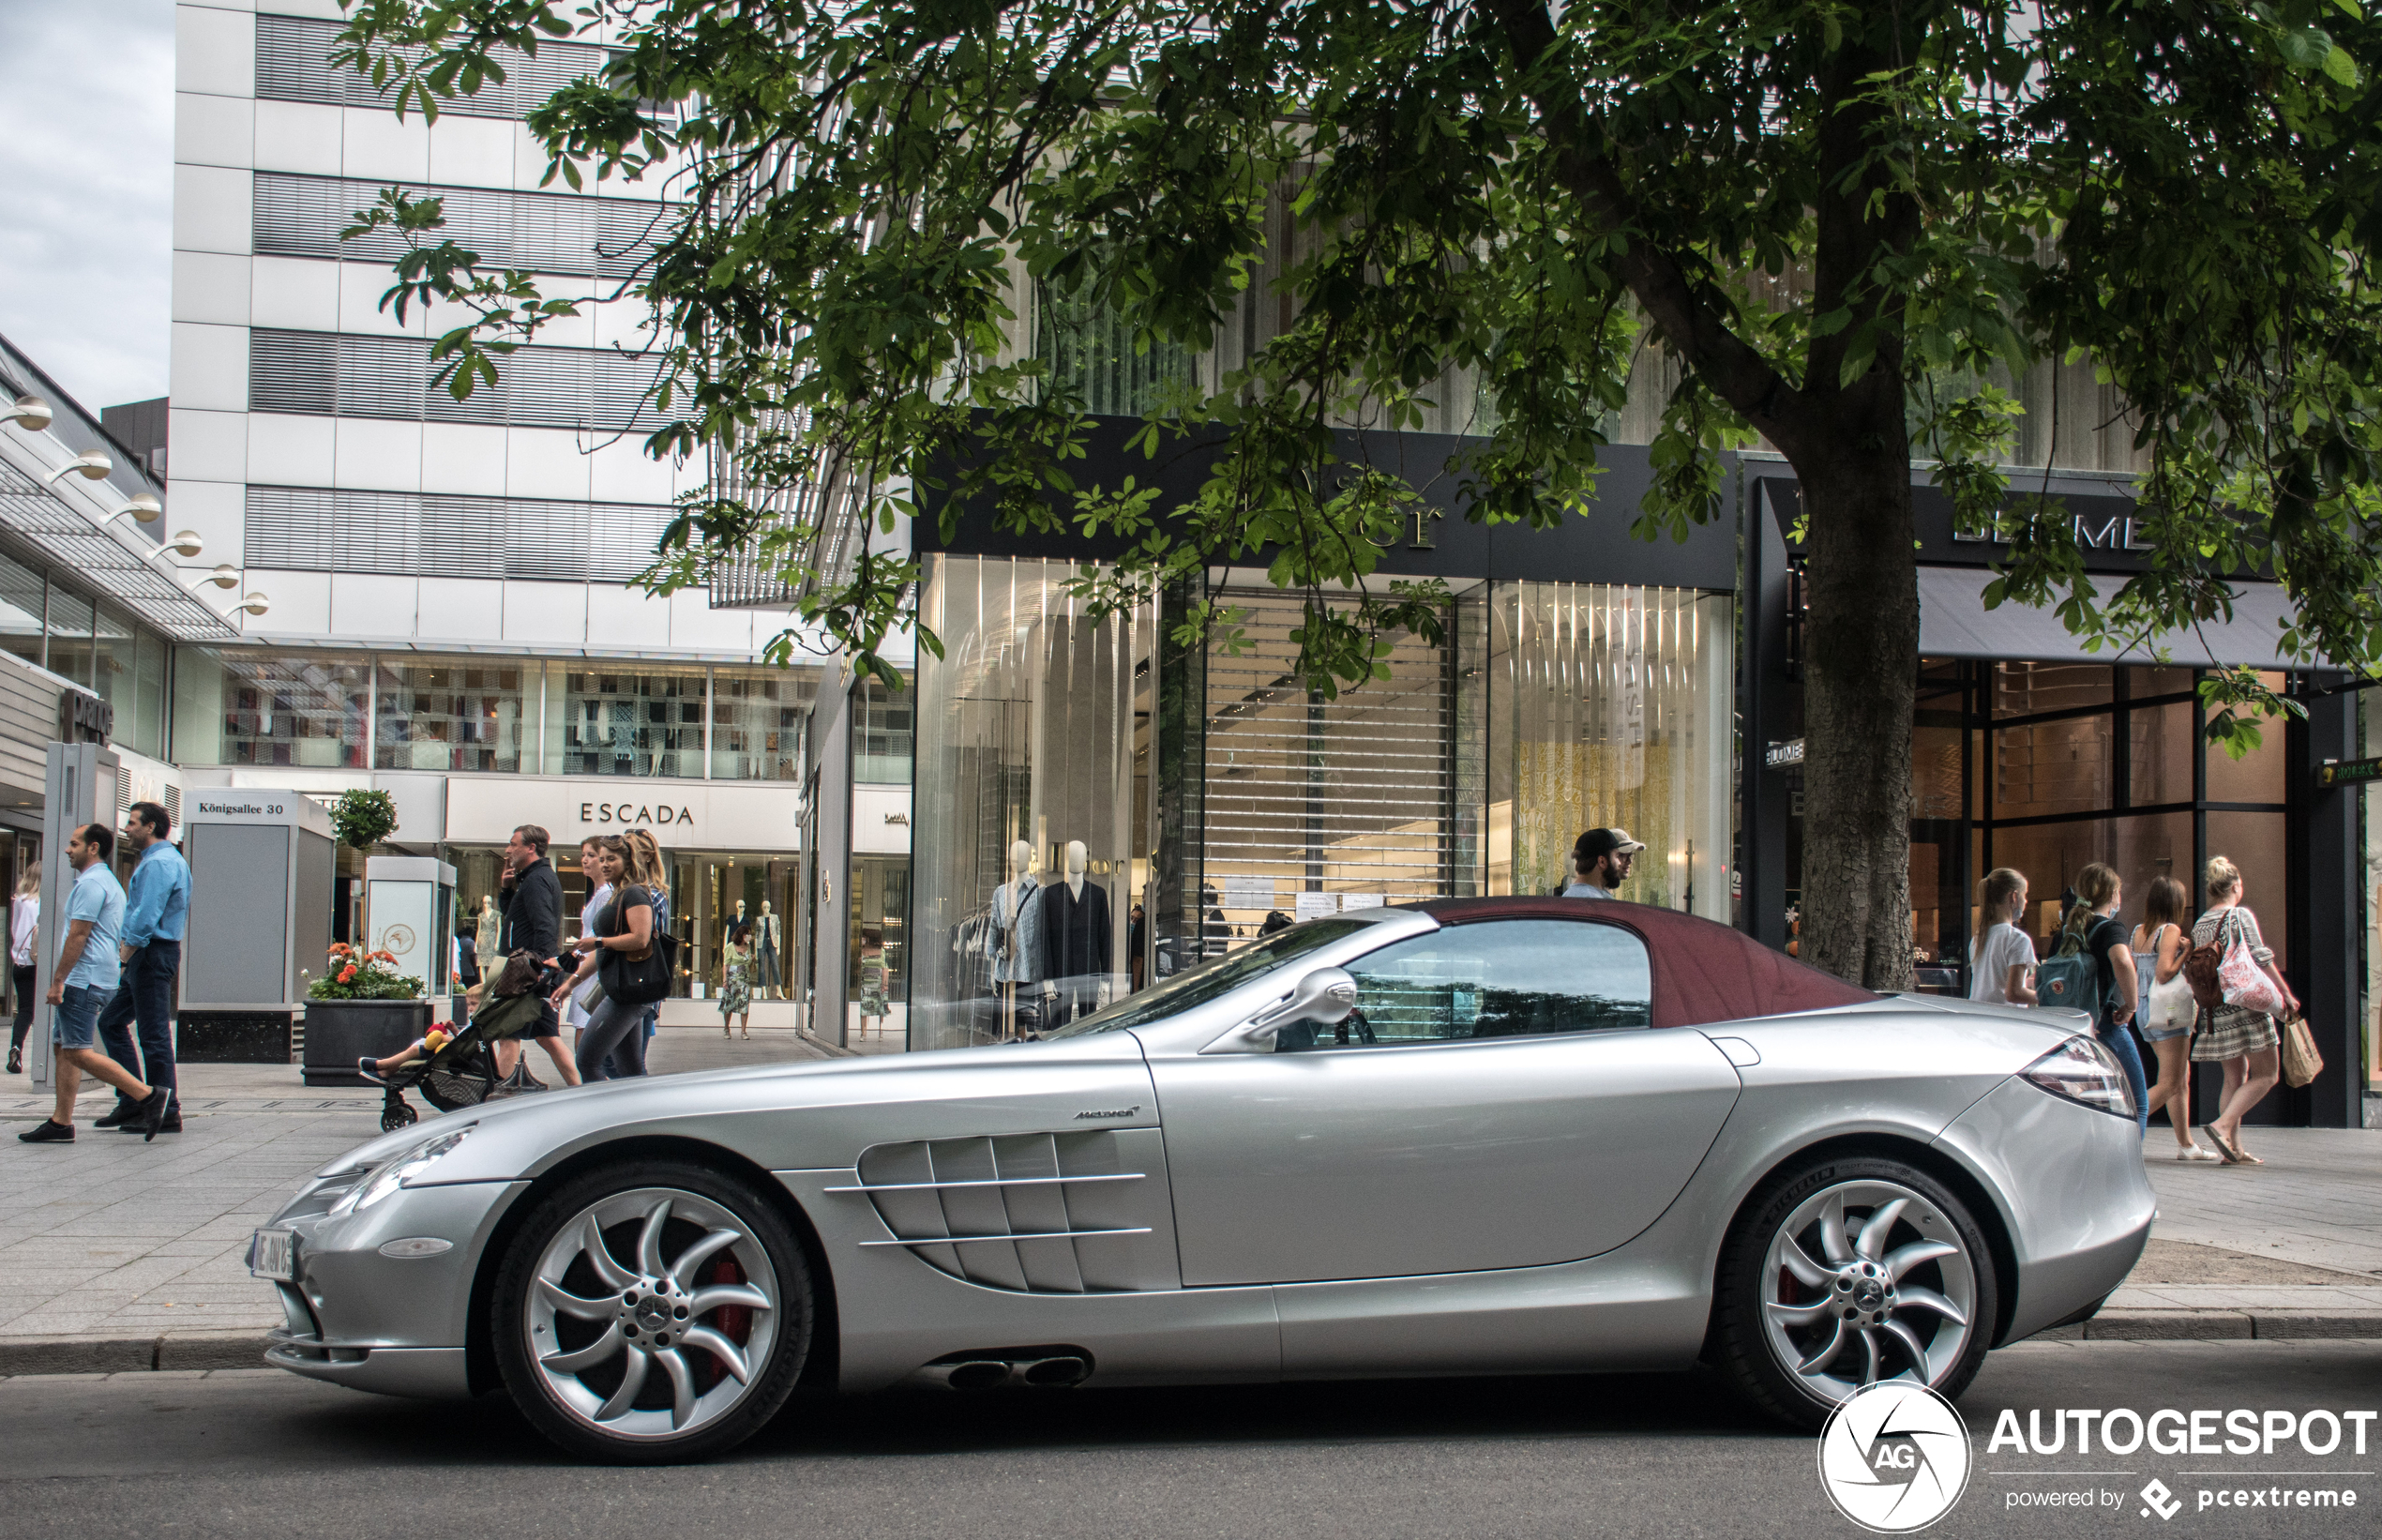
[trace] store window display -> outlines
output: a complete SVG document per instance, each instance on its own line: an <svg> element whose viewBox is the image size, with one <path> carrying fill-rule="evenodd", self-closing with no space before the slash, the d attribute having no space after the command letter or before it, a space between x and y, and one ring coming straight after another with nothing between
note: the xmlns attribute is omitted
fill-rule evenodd
<svg viewBox="0 0 2382 1540"><path fill-rule="evenodd" d="M1061 983L1048 952L1047 893L1066 889L1066 906L1100 905L1106 916L1105 968L1123 951L1126 890L1149 824L1135 821L1136 671L1151 665L1157 627L1153 607L1090 615L1073 591L1078 569L1063 562L929 554L920 597L922 623L943 642L942 656L921 652L910 720L915 777L900 966L889 969L889 1004L904 1016L903 1042L912 1049L987 1044L1045 1030L1046 1005L1058 1010ZM1067 883L1070 842L1081 847L1081 892L1100 891L1087 900ZM1067 986L1065 1008L1074 1013L1096 1004L1099 990ZM862 920L869 925L896 908L889 900Z"/></svg>
<svg viewBox="0 0 2382 1540"><path fill-rule="evenodd" d="M1064 846L1064 878L1040 892L1046 1029L1060 1026L1106 1004L1111 985L1112 944L1108 897L1103 886L1086 882L1089 854L1082 840L1071 840Z"/></svg>

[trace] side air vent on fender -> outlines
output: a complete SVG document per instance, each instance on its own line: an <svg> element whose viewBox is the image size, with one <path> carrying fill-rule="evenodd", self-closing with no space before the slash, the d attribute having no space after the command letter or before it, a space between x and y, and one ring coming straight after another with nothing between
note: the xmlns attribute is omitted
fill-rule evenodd
<svg viewBox="0 0 2382 1540"><path fill-rule="evenodd" d="M1155 1130L1107 1131L976 1137L880 1144L866 1150L859 1163L860 1186L826 1188L827 1192L866 1195L894 1239L860 1242L864 1247L902 1247L942 1272L984 1286L1029 1292L1082 1293L1172 1287L1176 1280L1149 1278L1142 1252L1154 1230L1153 1217L1166 1214L1163 1177L1142 1170L1127 1155L1125 1140L1153 1148Z"/></svg>

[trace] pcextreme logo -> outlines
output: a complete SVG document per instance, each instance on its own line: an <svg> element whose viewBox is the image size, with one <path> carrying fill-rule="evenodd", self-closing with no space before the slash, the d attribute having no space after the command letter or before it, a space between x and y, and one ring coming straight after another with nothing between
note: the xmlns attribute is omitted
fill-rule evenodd
<svg viewBox="0 0 2382 1540"><path fill-rule="evenodd" d="M1820 1433L1817 1463L1822 1486L1833 1504L1851 1521L1876 1533L1900 1534L1926 1528L1951 1510L1966 1488L1970 1470L1970 1448L1966 1426L1950 1401L1918 1382L1896 1381L1868 1385L1836 1408Z"/></svg>

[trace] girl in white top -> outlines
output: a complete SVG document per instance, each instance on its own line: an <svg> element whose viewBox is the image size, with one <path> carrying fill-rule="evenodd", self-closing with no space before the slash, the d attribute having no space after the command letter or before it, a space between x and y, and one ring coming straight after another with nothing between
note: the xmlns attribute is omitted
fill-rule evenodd
<svg viewBox="0 0 2382 1540"><path fill-rule="evenodd" d="M2028 895L2027 877L2012 868L1996 868L1983 881L1980 911L1980 934L1972 939L1969 955L1971 981L1969 999L1976 1002L2035 1005L2039 1000L2028 978L2038 959L2031 940L2015 923L2025 911Z"/></svg>
<svg viewBox="0 0 2382 1540"><path fill-rule="evenodd" d="M20 883L10 907L10 948L11 980L16 1004L7 1064L8 1074L22 1073L23 1049L28 1034L35 1002L36 966L35 949L40 903L41 865L38 862L31 863Z"/></svg>

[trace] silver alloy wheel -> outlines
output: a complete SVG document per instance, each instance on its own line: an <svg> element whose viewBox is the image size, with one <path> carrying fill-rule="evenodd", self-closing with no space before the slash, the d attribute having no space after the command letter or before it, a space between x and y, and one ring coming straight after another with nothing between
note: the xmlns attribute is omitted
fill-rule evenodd
<svg viewBox="0 0 2382 1540"><path fill-rule="evenodd" d="M1976 1327L1977 1261L1961 1243L1959 1230L1932 1199L1891 1180L1856 1180L1822 1189L1807 1198L1776 1230L1768 1250L1761 1289L1764 1332L1783 1368L1823 1401L1842 1401L1865 1384L1885 1379L1913 1379L1934 1386L1958 1363Z"/></svg>
<svg viewBox="0 0 2382 1540"><path fill-rule="evenodd" d="M614 1437L649 1441L681 1436L726 1413L746 1397L776 1341L778 1283L764 1248L747 1223L711 1200L682 1189L649 1186L610 1196L583 1210L550 1240L532 1278L522 1323L530 1350L553 1400L596 1430ZM741 1279L705 1281L701 1275L720 1273L725 1261Z"/></svg>

